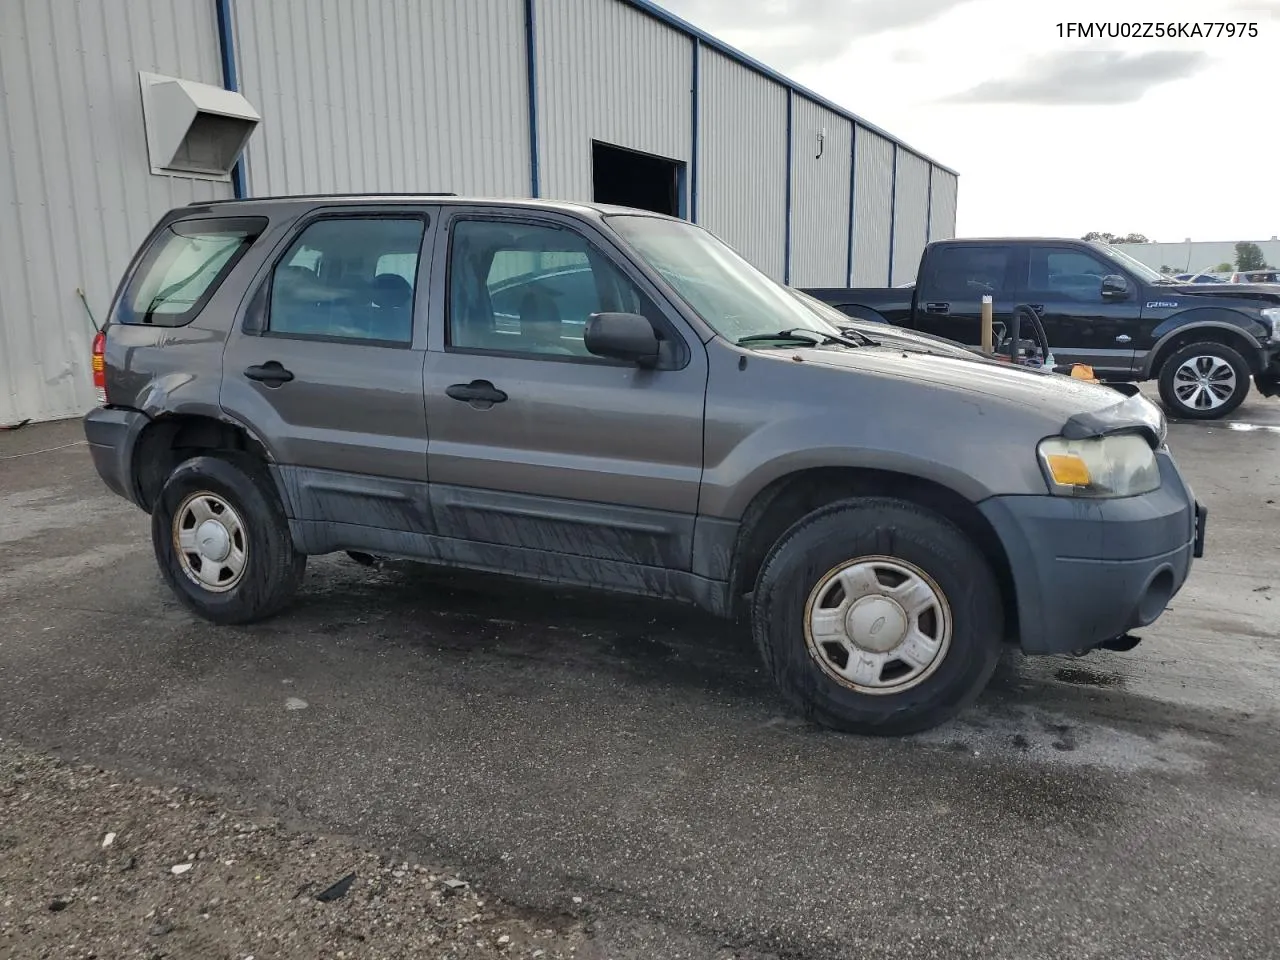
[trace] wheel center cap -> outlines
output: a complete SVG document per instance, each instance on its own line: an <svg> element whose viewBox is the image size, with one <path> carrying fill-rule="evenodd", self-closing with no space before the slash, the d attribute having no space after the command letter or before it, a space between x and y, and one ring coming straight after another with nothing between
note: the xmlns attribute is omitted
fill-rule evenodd
<svg viewBox="0 0 1280 960"><path fill-rule="evenodd" d="M196 532L196 543L201 556L213 562L220 562L226 559L231 550L231 538L225 527L218 521L214 519L209 519L200 524Z"/></svg>
<svg viewBox="0 0 1280 960"><path fill-rule="evenodd" d="M899 646L905 639L909 625L908 618L900 605L890 598L882 596L866 596L853 603L846 615L846 628L849 639L860 649L877 653L885 653Z"/></svg>

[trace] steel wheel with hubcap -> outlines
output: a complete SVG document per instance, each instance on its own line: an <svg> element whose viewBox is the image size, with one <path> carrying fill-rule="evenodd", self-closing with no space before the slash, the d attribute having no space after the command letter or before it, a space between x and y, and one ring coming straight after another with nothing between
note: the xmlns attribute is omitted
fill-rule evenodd
<svg viewBox="0 0 1280 960"><path fill-rule="evenodd" d="M924 681L945 657L951 640L951 615L949 605L933 579L913 564L887 557L871 556L834 567L810 592L805 615L805 637L809 651L828 676L860 693L878 695L900 692Z"/></svg>
<svg viewBox="0 0 1280 960"><path fill-rule="evenodd" d="M203 588L215 592L223 592L233 589L243 576L247 560L247 544L243 524L238 514L226 501L212 493L198 492L187 497L175 514L173 522L175 553L184 573Z"/></svg>
<svg viewBox="0 0 1280 960"><path fill-rule="evenodd" d="M1162 364L1159 380L1161 398L1174 416L1186 419L1214 419L1229 413L1241 404L1250 390L1250 369L1240 353L1223 343L1204 342L1189 345L1177 351Z"/></svg>
<svg viewBox="0 0 1280 960"><path fill-rule="evenodd" d="M822 507L795 523L770 550L757 577L751 605L752 631L765 663L783 697L806 718L836 729L857 733L904 734L937 726L974 700L994 671L1004 641L1003 610L999 587L986 556L952 521L912 502L886 497L857 497Z"/></svg>
<svg viewBox="0 0 1280 960"><path fill-rule="evenodd" d="M284 607L294 594L305 570L306 558L294 545L278 492L264 464L242 453L220 451L187 459L172 471L152 508L152 540L162 575L179 600L194 612L216 623L247 623L267 617Z"/></svg>

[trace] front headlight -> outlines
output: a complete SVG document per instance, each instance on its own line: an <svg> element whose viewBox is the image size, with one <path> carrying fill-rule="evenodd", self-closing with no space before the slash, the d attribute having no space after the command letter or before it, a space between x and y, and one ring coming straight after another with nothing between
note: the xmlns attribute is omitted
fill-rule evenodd
<svg viewBox="0 0 1280 960"><path fill-rule="evenodd" d="M1040 461L1051 490L1055 495L1096 498L1112 498L1133 496L1158 489L1162 481L1155 453L1145 438L1138 433L1124 433L1082 440L1069 440L1059 437L1049 438L1041 442L1038 449Z"/></svg>
<svg viewBox="0 0 1280 960"><path fill-rule="evenodd" d="M1260 316L1264 325L1268 327L1270 339L1277 339L1277 330L1280 330L1280 307L1274 307L1260 310Z"/></svg>

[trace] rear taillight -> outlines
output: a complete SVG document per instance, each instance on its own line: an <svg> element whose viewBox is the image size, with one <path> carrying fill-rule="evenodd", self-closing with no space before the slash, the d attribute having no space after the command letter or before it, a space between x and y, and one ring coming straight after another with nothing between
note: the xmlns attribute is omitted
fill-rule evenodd
<svg viewBox="0 0 1280 960"><path fill-rule="evenodd" d="M105 352L106 336L104 331L98 331L93 339L92 344L92 352L91 367L96 400L99 405L107 405Z"/></svg>

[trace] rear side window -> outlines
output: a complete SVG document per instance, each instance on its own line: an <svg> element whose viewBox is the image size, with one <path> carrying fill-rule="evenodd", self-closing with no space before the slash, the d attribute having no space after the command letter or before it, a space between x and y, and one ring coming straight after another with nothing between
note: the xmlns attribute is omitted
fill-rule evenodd
<svg viewBox="0 0 1280 960"><path fill-rule="evenodd" d="M120 323L176 327L188 323L198 314L236 264L268 225L267 218L181 220L169 224L155 236L130 282L113 319Z"/></svg>
<svg viewBox="0 0 1280 960"><path fill-rule="evenodd" d="M268 335L370 342L403 346L411 343L417 272L426 222L420 217L379 216L320 219L306 226L273 270L266 330Z"/></svg>
<svg viewBox="0 0 1280 960"><path fill-rule="evenodd" d="M975 300L984 295L995 295L1006 288L1010 261L1010 248L998 246L942 246L930 253L926 277L922 278L921 285L929 297L963 300Z"/></svg>

